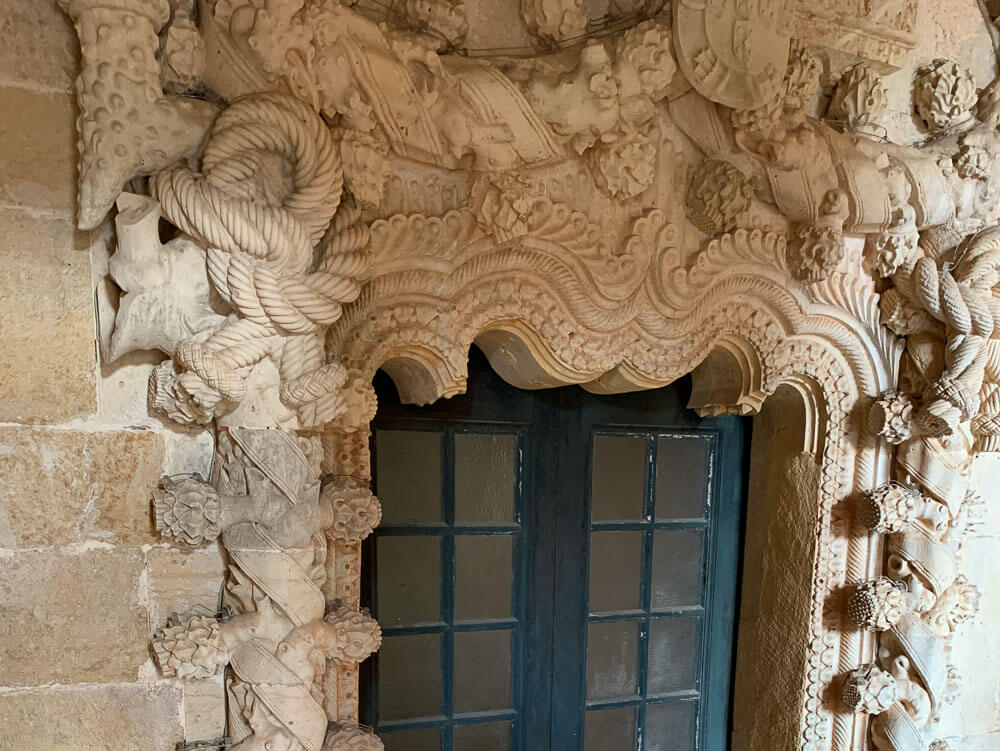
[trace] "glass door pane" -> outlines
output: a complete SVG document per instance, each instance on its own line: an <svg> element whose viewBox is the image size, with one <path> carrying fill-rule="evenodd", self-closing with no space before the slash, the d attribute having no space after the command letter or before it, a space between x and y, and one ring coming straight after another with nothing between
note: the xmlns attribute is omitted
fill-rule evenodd
<svg viewBox="0 0 1000 751"><path fill-rule="evenodd" d="M718 439L715 433L667 433L596 427L591 438L589 588L586 694L585 751L605 747L629 751L668 748L672 751L697 751L699 747L691 720L702 710L701 675L707 658L703 627L706 617L706 540L713 530L711 469L717 459Z"/></svg>
<svg viewBox="0 0 1000 751"><path fill-rule="evenodd" d="M745 438L737 418L702 419L684 409L684 385L638 394L598 398L576 387L531 393L508 387L472 352L468 393L426 408L406 407L377 380L379 406L372 441L375 492L383 503L383 523L364 546L365 601L383 626L383 648L363 666L361 722L374 726L389 751L725 751L741 523Z"/></svg>
<svg viewBox="0 0 1000 751"><path fill-rule="evenodd" d="M404 421L388 424L383 421L374 432L376 474L375 489L385 508L383 523L366 545L376 584L370 594L374 612L384 631L383 647L373 659L377 680L369 692L365 718L390 748L453 751L464 749L511 751L511 729L519 722L515 698L515 667L522 637L518 607L521 535L519 508L522 479L521 453L523 430L511 425L479 425L472 429L461 425L411 426ZM400 468L425 476L411 485L400 480ZM431 469L438 473L437 480L430 480Z"/></svg>

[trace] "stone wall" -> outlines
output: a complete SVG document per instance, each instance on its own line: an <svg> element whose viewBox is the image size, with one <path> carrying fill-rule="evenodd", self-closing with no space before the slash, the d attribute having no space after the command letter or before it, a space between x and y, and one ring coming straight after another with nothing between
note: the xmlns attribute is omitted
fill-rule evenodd
<svg viewBox="0 0 1000 751"><path fill-rule="evenodd" d="M959 560L959 570L979 587L981 595L980 612L962 639L956 641L952 656L956 671L962 680L962 687L941 727L941 735L951 737L949 743L953 751L994 751L1000 747L1000 583L995 574L1000 553L1000 453L977 456L973 470L978 492L983 503L979 508L977 524L963 546Z"/></svg>
<svg viewBox="0 0 1000 751"><path fill-rule="evenodd" d="M75 30L53 0L0 0L0 289L0 667L0 748L24 751L167 751L186 735L221 736L220 685L187 687L159 678L148 653L149 636L173 611L201 603L215 611L224 562L217 547L184 555L163 544L153 528L149 497L161 474L207 470L211 455L211 437L174 432L147 416L144 394L149 364L138 361L112 369L100 366L94 299L104 300L101 265L106 262L110 231L81 232L74 229L76 113L72 85L79 66ZM197 710L206 693L214 710L199 719Z"/></svg>

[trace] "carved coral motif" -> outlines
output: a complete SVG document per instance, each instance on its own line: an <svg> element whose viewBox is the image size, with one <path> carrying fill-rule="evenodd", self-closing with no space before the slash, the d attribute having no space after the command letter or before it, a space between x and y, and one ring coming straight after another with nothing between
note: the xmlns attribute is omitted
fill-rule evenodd
<svg viewBox="0 0 1000 751"><path fill-rule="evenodd" d="M204 101L164 96L161 86L161 69L156 57L160 47L156 34L169 18L170 8L167 0L122 0L110 3L100 0L60 0L61 7L75 21L84 64L77 82L80 187L78 224L81 229L92 229L100 223L130 178L159 171L179 158L192 155L200 145L215 110Z"/></svg>

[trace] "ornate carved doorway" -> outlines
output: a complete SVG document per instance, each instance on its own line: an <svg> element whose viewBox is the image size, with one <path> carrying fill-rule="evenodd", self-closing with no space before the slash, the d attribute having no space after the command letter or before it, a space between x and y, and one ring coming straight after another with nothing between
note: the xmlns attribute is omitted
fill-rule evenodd
<svg viewBox="0 0 1000 751"><path fill-rule="evenodd" d="M723 751L727 746L747 436L744 421L734 417L702 419L686 409L686 382L652 392L612 397L594 396L576 387L534 392L514 389L494 374L483 356L473 349L468 393L424 408L402 406L389 378L376 378L380 407L373 433L375 480L384 511L383 523L366 548L366 594L384 632L383 647L363 678L362 721L374 725L389 751L564 751L604 749L648 751Z"/></svg>

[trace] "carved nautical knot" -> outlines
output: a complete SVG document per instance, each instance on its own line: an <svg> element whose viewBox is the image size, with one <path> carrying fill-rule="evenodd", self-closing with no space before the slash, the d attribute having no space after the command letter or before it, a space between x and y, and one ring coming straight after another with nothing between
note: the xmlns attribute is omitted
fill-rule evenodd
<svg viewBox="0 0 1000 751"><path fill-rule="evenodd" d="M248 369L267 356L275 360L281 375L281 400L297 410L302 426L315 426L331 420L342 406L336 393L346 378L339 363L325 363L321 331L340 316L342 304L356 298L360 289L357 279L366 269L368 233L353 202L341 202L343 177L340 156L327 126L308 105L286 95L260 94L238 100L217 118L204 151L201 174L179 166L157 174L151 186L167 218L205 247L208 271L213 287L239 314L212 333L183 342L174 354L175 369L161 368L151 384L153 402L181 421L206 422L221 405L239 402L245 394Z"/></svg>
<svg viewBox="0 0 1000 751"><path fill-rule="evenodd" d="M898 422L885 437L902 440L912 433L939 436L952 434L960 424L970 420L980 448L997 446L1000 439L1000 342L997 338L999 310L995 291L1000 280L1000 228L994 227L970 238L957 249L954 260L944 262L925 256L900 270L893 278L895 286L884 294L881 304L884 322L902 336L944 329L945 341L942 372L925 387L921 408L913 413L911 426ZM894 406L882 400L876 409L901 417L906 408L901 404Z"/></svg>

